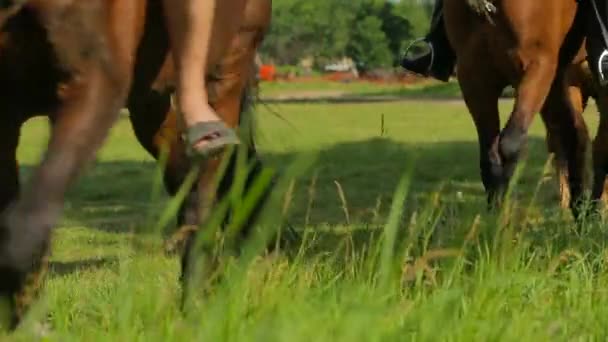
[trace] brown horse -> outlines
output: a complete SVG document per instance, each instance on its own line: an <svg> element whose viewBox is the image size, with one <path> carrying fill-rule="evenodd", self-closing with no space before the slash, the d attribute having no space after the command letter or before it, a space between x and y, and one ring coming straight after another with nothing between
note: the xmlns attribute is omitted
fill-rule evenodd
<svg viewBox="0 0 608 342"><path fill-rule="evenodd" d="M489 205L499 204L507 188L527 139L528 130L536 112L540 112L548 130L550 149L560 155L559 162L566 161L569 190L572 197L571 206L574 210L583 193L584 160L588 143L588 133L581 115L586 95L581 94L583 86L566 86L566 82L575 81L572 74L577 72L575 67L565 72L580 52L584 37L584 27L575 1L565 0L498 0L493 2L497 10L488 17L479 15L468 6L466 0L445 0L444 9L446 28L450 42L456 53L458 61L458 78L466 104L473 118L478 134L480 149L480 164L482 180L488 194ZM500 129L498 99L505 87L510 85L516 89L516 99L514 107L504 129Z"/></svg>
<svg viewBox="0 0 608 342"><path fill-rule="evenodd" d="M0 208L3 212L0 225L0 305L10 304L13 327L18 322L36 292L45 269L50 235L62 209L65 192L85 166L92 160L122 108L127 103L138 140L156 158L162 146L169 146L169 160L165 172L166 187L170 193L175 193L190 166L184 155L171 105L172 64L168 56L169 47L161 0L124 1L120 0L58 1L31 0L21 7L21 2L3 2L0 15L3 26L0 35L0 110L4 112L0 126ZM227 36L220 25L214 27L212 43L214 59L209 73L213 107L233 127L239 125L243 94L251 75L255 50L261 41L270 19L270 0L247 0L245 9L235 5L238 1L223 0L217 8L217 18L231 18L240 11L244 14L240 31L234 36ZM26 187L20 188L16 154L20 127L26 120L41 113L47 113L52 123L51 135L46 153ZM211 209L217 188L208 186L219 165L214 161L203 166L198 183L194 186L179 215L180 225L197 225L201 219L198 208Z"/></svg>

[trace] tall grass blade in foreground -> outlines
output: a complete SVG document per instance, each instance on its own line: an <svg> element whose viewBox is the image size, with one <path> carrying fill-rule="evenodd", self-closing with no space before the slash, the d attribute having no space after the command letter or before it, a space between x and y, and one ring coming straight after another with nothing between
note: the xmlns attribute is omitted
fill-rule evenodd
<svg viewBox="0 0 608 342"><path fill-rule="evenodd" d="M411 180L413 176L413 166L409 165L405 174L401 179L396 189L389 216L388 221L384 229L384 236L382 248L382 252L380 261L379 278L379 284L381 289L385 289L394 274L394 250L397 233L402 221L402 216Z"/></svg>

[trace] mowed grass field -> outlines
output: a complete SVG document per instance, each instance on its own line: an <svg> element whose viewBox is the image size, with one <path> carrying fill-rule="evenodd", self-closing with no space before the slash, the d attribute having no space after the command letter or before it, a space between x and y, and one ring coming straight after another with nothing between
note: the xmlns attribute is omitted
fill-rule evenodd
<svg viewBox="0 0 608 342"><path fill-rule="evenodd" d="M165 195L156 196L157 166L136 142L126 117L113 130L97 161L68 194L65 213L54 238L51 271L41 300L19 332L2 340L93 341L484 341L603 340L608 336L608 254L604 224L593 222L577 228L557 204L557 183L545 170L546 157L543 128L539 117L534 125L525 166L508 208L501 214L487 213L478 168L478 152L475 129L461 101L405 101L363 104L303 104L259 105L257 109L257 139L263 159L272 166L283 170L301 154L318 151L312 168L295 180L282 206L270 209L286 215L288 225L300 237L276 255L260 257L240 268L230 268L225 277L197 307L185 315L180 312L179 259L162 254L162 238L153 230L169 200ZM45 120L36 119L25 126L19 152L25 178L39 157L48 134ZM592 133L598 123L594 107L586 115ZM511 102L503 102L500 108L508 114ZM39 322L48 316L49 326L41 327Z"/></svg>

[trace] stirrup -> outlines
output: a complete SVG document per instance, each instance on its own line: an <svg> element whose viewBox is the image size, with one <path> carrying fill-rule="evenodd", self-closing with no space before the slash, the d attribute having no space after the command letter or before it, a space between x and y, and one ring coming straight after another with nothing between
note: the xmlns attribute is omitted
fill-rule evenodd
<svg viewBox="0 0 608 342"><path fill-rule="evenodd" d="M425 37L423 38L419 38L411 42L407 47L403 55L403 59L406 59L409 52L415 44L416 44L423 41L424 42L429 46L431 55L431 59L429 65L427 69L427 73L431 72L434 61L435 54L434 49L432 42L430 42L426 40L427 38Z"/></svg>
<svg viewBox="0 0 608 342"><path fill-rule="evenodd" d="M604 86L608 84L608 76L604 67L604 66L608 66L608 50L604 50L598 59L598 66L597 64L599 78L599 82L601 86Z"/></svg>

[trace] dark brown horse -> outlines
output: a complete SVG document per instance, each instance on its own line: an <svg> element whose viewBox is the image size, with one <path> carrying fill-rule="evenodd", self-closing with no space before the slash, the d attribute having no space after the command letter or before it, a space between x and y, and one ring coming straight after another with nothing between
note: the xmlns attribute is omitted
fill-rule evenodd
<svg viewBox="0 0 608 342"><path fill-rule="evenodd" d="M536 113L540 112L548 130L550 149L559 155L558 164L567 163L567 176L572 208L583 197L585 158L589 138L586 127L581 115L588 94L583 94L583 84L566 84L575 81L574 75L582 69L570 65L581 62L581 48L584 37L584 29L576 2L568 0L501 0L493 1L497 11L486 16L480 15L469 7L466 0L445 0L444 7L446 27L450 42L456 53L458 61L458 78L465 101L474 121L479 138L481 176L491 205L500 203L525 145L530 125ZM516 102L505 127L501 131L498 107L498 99L505 87L510 85L516 89Z"/></svg>
<svg viewBox="0 0 608 342"><path fill-rule="evenodd" d="M21 318L37 289L44 272L50 234L61 213L66 190L79 174L87 163L91 162L124 105L129 108L134 129L138 139L151 154L158 158L162 146L168 146L170 151L165 177L168 192L175 193L190 166L184 155L171 105L172 64L168 56L169 47L160 0L125 1L121 0L60 0L56 1L30 0L21 8L23 1L3 2L0 16L3 26L0 36L0 109L3 113L0 126L0 208L3 212L0 225L0 305L10 303L13 326ZM209 70L211 101L215 109L233 127L239 125L243 94L251 77L255 50L262 39L270 19L270 0L247 0L245 9L234 4L243 2L223 0L217 8L217 18L230 18L240 10L245 14L240 31L233 37L215 26L213 36L213 68ZM51 118L52 129L47 151L28 184L20 188L16 154L20 127L26 120L43 112ZM202 167L198 184L194 186L179 215L179 224L195 226L200 222L199 208L211 209L217 190L209 185L219 163L214 161Z"/></svg>

